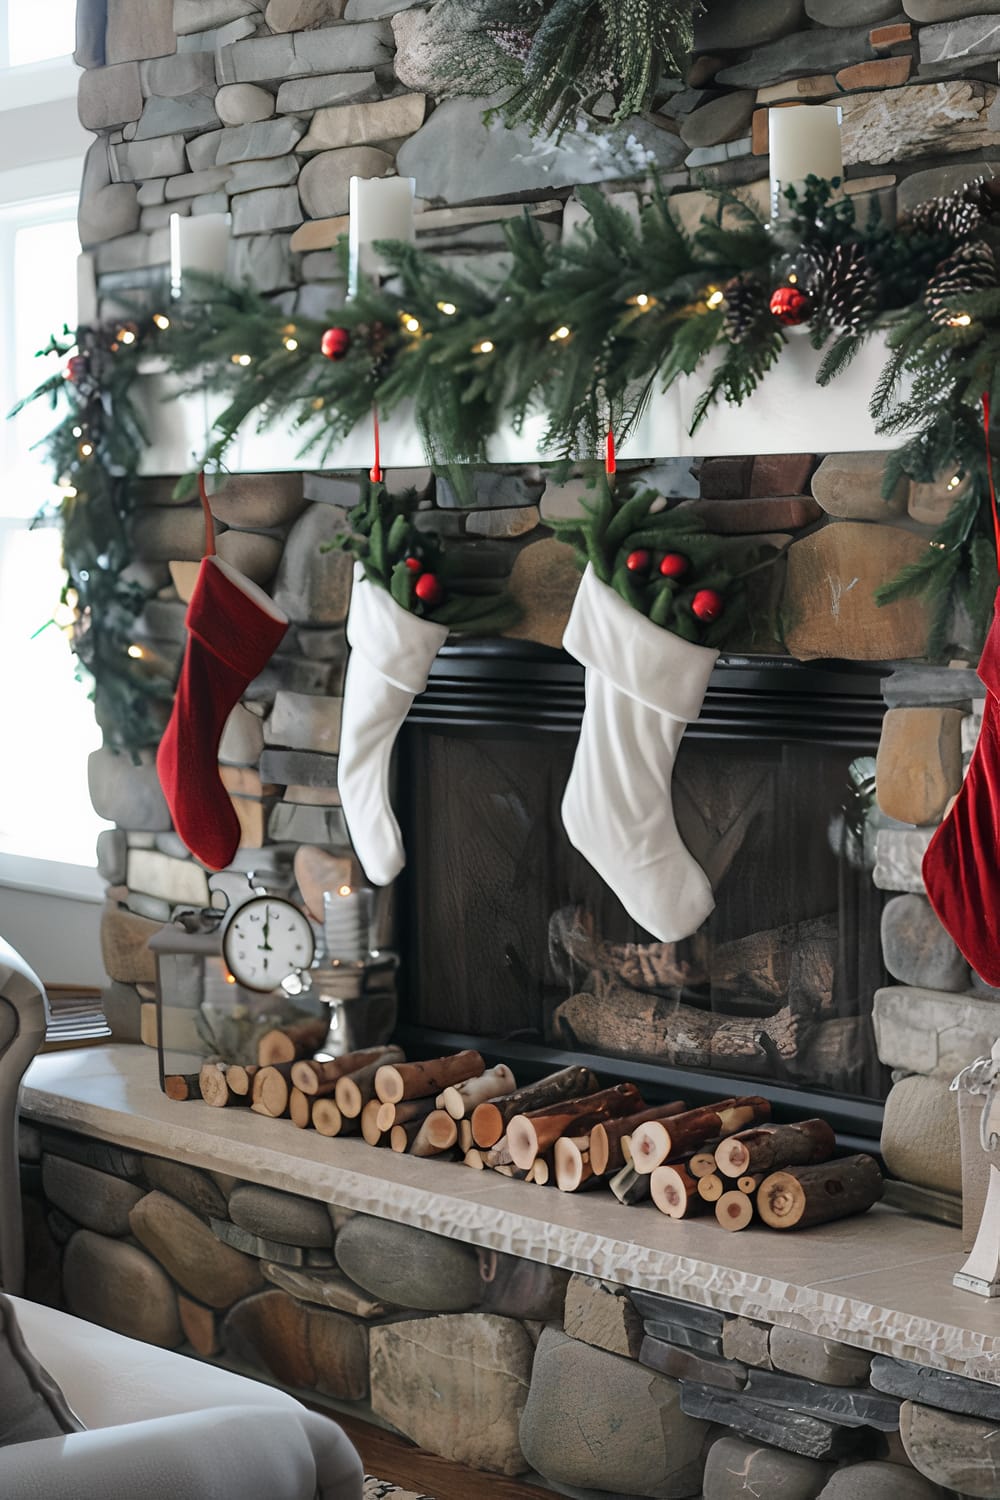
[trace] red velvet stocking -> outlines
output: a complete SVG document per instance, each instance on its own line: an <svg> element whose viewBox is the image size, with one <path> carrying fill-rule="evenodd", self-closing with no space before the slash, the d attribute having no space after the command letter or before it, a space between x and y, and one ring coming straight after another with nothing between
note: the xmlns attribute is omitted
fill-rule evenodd
<svg viewBox="0 0 1000 1500"><path fill-rule="evenodd" d="M226 867L235 855L240 839L239 821L217 769L218 744L228 715L251 680L263 669L287 630L287 619L264 592L214 555L204 557L187 612L188 640L171 717L156 755L159 777L178 834L194 855L214 870Z"/></svg>
<svg viewBox="0 0 1000 1500"><path fill-rule="evenodd" d="M992 986L1000 986L1000 594L998 590L994 616L977 671L988 690L981 732L965 781L949 813L931 840L923 861L923 876L928 895L940 920L978 975Z"/></svg>

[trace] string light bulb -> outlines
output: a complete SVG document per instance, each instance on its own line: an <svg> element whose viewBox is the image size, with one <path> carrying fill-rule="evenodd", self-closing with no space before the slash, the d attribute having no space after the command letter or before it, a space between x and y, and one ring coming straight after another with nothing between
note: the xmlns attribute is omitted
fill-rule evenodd
<svg viewBox="0 0 1000 1500"><path fill-rule="evenodd" d="M119 329L116 336L117 340L120 344L129 345L135 342L137 336L134 329L126 325Z"/></svg>
<svg viewBox="0 0 1000 1500"><path fill-rule="evenodd" d="M294 351L299 347L298 340L294 337L290 335L286 335L283 340L284 347L290 352Z"/></svg>
<svg viewBox="0 0 1000 1500"><path fill-rule="evenodd" d="M438 310L444 315L449 317L454 316L457 312L457 307L453 302L447 301L438 301L437 306Z"/></svg>
<svg viewBox="0 0 1000 1500"><path fill-rule="evenodd" d="M401 319L404 329L408 332L415 335L421 332L421 324L418 318L410 314L402 313Z"/></svg>
<svg viewBox="0 0 1000 1500"><path fill-rule="evenodd" d="M159 330L164 331L170 327L170 320L167 315L158 312L153 315L152 320L154 324Z"/></svg>
<svg viewBox="0 0 1000 1500"><path fill-rule="evenodd" d="M78 452L80 457L86 459L93 455L94 451L94 445L88 440L84 440L78 444Z"/></svg>
<svg viewBox="0 0 1000 1500"><path fill-rule="evenodd" d="M83 428L77 425L72 428L72 435L77 438L83 437Z"/></svg>
<svg viewBox="0 0 1000 1500"><path fill-rule="evenodd" d="M963 477L961 473L955 473L949 480L946 487L948 491L954 491L960 486Z"/></svg>
<svg viewBox="0 0 1000 1500"><path fill-rule="evenodd" d="M648 311L656 305L656 299L652 296L644 292L641 292L632 296L627 299L628 305L644 312Z"/></svg>
<svg viewBox="0 0 1000 1500"><path fill-rule="evenodd" d="M972 321L971 315L967 313L959 313L948 318L947 321L948 326L955 327L967 327L971 325Z"/></svg>
<svg viewBox="0 0 1000 1500"><path fill-rule="evenodd" d="M131 643L127 649L127 653L130 658L138 660L144 658L145 654L144 648L140 645L136 643Z"/></svg>
<svg viewBox="0 0 1000 1500"><path fill-rule="evenodd" d="M549 335L549 342L559 342L567 340L571 337L571 329L566 325L561 325Z"/></svg>
<svg viewBox="0 0 1000 1500"><path fill-rule="evenodd" d="M246 353L234 353L231 357L231 362L235 365L246 367L252 363L252 356Z"/></svg>
<svg viewBox="0 0 1000 1500"><path fill-rule="evenodd" d="M473 346L472 353L480 355L487 355L495 351L495 345L493 341L489 339L482 339Z"/></svg>
<svg viewBox="0 0 1000 1500"><path fill-rule="evenodd" d="M707 298L707 307L712 310L716 309L721 306L725 299L724 293L719 288L713 288Z"/></svg>

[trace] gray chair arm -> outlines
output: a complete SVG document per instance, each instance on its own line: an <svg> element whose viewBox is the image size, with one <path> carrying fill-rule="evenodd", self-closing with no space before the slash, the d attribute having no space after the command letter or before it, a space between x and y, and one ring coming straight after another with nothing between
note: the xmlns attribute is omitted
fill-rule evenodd
<svg viewBox="0 0 1000 1500"><path fill-rule="evenodd" d="M24 1275L23 1230L19 1173L17 1115L19 1087L25 1071L39 1049L46 1033L47 1009L44 987L24 959L0 937L0 1006L7 1005L16 1015L16 1029L12 1038L0 1055L0 1286L11 1294L22 1292Z"/></svg>
<svg viewBox="0 0 1000 1500"><path fill-rule="evenodd" d="M17 1444L0 1449L0 1492L6 1500L143 1500L171 1500L197 1496L199 1500L354 1500L361 1500L363 1485L362 1465L345 1435L332 1423L312 1413L261 1408L231 1407L178 1415ZM316 1424L331 1430L334 1442Z"/></svg>

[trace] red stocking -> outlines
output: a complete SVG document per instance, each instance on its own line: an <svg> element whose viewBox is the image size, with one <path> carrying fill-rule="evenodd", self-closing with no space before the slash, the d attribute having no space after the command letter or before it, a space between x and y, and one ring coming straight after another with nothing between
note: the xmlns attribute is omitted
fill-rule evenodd
<svg viewBox="0 0 1000 1500"><path fill-rule="evenodd" d="M214 870L226 867L235 855L241 837L238 819L218 773L218 745L227 717L249 683L264 667L287 630L287 618L263 591L214 554L214 540L203 482L202 497L206 510L207 548L185 618L189 634L172 713L157 753L158 773L177 833L197 859Z"/></svg>
<svg viewBox="0 0 1000 1500"><path fill-rule="evenodd" d="M950 812L933 837L924 858L922 870L928 896L940 920L977 974L991 986L1000 986L1000 594L998 590L994 616L977 671L988 690L981 731L967 776Z"/></svg>

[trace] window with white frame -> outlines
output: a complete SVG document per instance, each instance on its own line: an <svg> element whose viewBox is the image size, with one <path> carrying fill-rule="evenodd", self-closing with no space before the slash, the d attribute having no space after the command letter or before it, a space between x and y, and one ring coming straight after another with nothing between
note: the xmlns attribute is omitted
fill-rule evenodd
<svg viewBox="0 0 1000 1500"><path fill-rule="evenodd" d="M18 150L5 153L24 165L0 174L0 465L0 694L4 725L0 740L0 880L94 891L95 838L104 825L92 810L87 789L87 755L101 743L86 685L78 679L68 640L60 627L61 540L53 509L60 498L38 443L54 423L54 412L42 401L7 422L9 408L51 372L52 363L34 358L50 337L76 317L77 197L82 164L80 132L67 140L65 159L36 162ZM18 145L17 109L74 90L76 71L71 62L75 6L72 0L0 0L0 133Z"/></svg>

